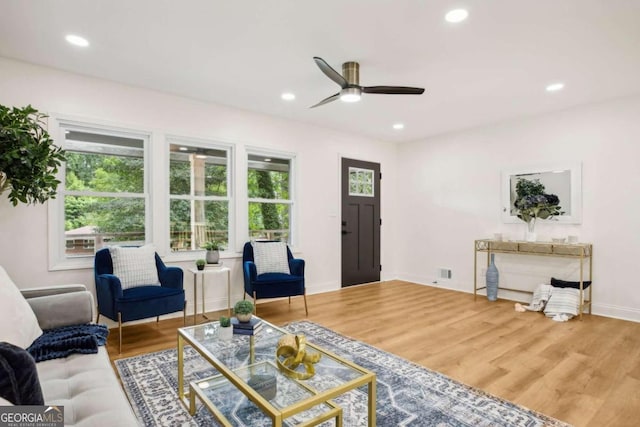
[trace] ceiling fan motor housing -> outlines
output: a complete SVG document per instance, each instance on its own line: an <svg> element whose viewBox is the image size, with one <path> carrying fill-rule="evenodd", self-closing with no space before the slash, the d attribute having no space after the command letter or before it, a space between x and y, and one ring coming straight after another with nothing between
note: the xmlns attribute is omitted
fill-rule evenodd
<svg viewBox="0 0 640 427"><path fill-rule="evenodd" d="M355 62L345 62L342 66L342 74L349 84L350 85L359 85L359 63Z"/></svg>

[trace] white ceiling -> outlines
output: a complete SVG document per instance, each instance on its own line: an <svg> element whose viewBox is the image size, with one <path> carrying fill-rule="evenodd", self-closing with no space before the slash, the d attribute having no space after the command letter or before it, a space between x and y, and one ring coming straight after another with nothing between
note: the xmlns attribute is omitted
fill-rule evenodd
<svg viewBox="0 0 640 427"><path fill-rule="evenodd" d="M0 0L0 55L79 73L364 135L386 141L410 141L437 134L636 93L640 93L640 0L332 0L312 1L290 0L46 0ZM338 86L322 74L311 58L319 55L338 71L344 61L359 61L361 85L398 85L426 87L424 96L364 95L360 103L348 104L337 101L311 110L307 107L338 91ZM465 22L453 25L444 21L445 12L458 7L468 8L470 16ZM68 45L63 37L71 32L88 38L91 44L86 50ZM545 85L558 81L566 83L565 90L551 94L544 91ZM294 102L283 102L279 96L286 90L298 95ZM406 124L402 132L391 129L396 121Z"/></svg>

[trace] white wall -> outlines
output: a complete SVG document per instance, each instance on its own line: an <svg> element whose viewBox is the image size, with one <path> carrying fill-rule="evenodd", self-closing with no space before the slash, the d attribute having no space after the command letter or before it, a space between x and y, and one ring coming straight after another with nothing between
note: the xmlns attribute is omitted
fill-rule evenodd
<svg viewBox="0 0 640 427"><path fill-rule="evenodd" d="M500 171L509 169L562 162L582 162L583 220L581 225L565 225L543 222L535 227L540 241L555 236L578 235L580 240L594 244L594 313L640 321L640 295L635 277L640 256L640 198L637 193L640 188L640 97L636 96L541 116L430 138L426 140L399 146L398 161L398 211L402 213L402 221L398 223L396 267L400 278L431 285L438 267L453 268L452 280L442 280L436 285L469 292L473 292L473 239L492 237L494 232L504 232L512 239L523 239L525 224L503 224L500 217L501 197ZM498 268L508 285L531 289L552 275L576 278L577 265L551 258L504 255L497 260Z"/></svg>
<svg viewBox="0 0 640 427"><path fill-rule="evenodd" d="M379 162L384 172L382 210L383 218L392 218L394 204L396 147L390 144L290 121L87 77L0 58L0 104L12 106L31 104L40 111L152 131L156 140L163 144L165 133L233 142L236 147L237 165L245 153L245 146L260 147L297 153L298 182L299 256L307 261L307 287L309 293L338 289L340 285L340 220L339 155ZM20 287L68 283L83 283L93 290L94 282L91 269L56 271L47 271L47 207L42 205L12 207L4 194L0 199L0 263ZM238 258L223 260L232 267L233 299L242 298L242 276ZM221 286L207 293L207 309L226 306L226 297ZM388 265L391 258L390 226L382 230L382 263ZM191 275L186 273L188 300L192 302ZM191 262L177 264L188 269L192 266ZM382 277L391 277L387 271Z"/></svg>
<svg viewBox="0 0 640 427"><path fill-rule="evenodd" d="M536 229L541 239L573 233L594 244L594 312L640 321L640 294L636 291L633 268L640 254L638 243L640 200L634 192L640 187L640 172L637 166L640 150L640 97L634 97L432 138L427 140L395 146L365 138L285 120L105 81L0 58L0 104L22 106L29 103L43 111L147 130L160 135L166 133L236 142L237 156L242 156L246 145L295 152L298 157L300 256L307 260L307 281L310 294L340 287L340 226L339 155L382 163L383 178L382 185L382 249L383 279L399 278L427 284L435 280L436 267L451 267L454 277L437 285L468 292L473 290L473 241L500 231L521 239L525 224L502 224L500 217L500 170L562 162L583 162L583 221L581 225L540 224ZM47 205L12 207L3 195L0 201L0 262L20 287L82 282L93 290L92 270L47 271ZM502 279L516 281L525 288L552 274L567 277L577 274L575 266L547 258L498 258ZM231 267L234 299L242 294L242 278L237 257L224 260ZM223 307L227 298L221 286L207 293L207 309ZM192 302L191 277L186 273L188 300ZM191 263L178 263L183 267L191 267Z"/></svg>

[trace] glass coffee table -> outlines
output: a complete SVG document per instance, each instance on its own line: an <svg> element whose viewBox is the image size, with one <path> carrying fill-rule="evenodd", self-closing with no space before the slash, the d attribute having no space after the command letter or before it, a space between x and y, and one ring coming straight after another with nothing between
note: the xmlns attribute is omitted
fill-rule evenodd
<svg viewBox="0 0 640 427"><path fill-rule="evenodd" d="M366 385L368 426L376 426L376 374L307 341L306 348L308 353L320 353L320 360L314 365L315 373L311 378L304 380L292 378L281 372L276 363L276 352L278 340L288 332L262 319L262 327L252 336L234 334L232 340L225 341L218 338L219 322L214 322L178 329L178 396L194 416L198 400L225 426L233 426L232 421L240 416L248 416L252 423L262 425L270 420L272 426L313 426L334 418L336 426L342 426L342 410L333 399L349 391ZM186 388L184 373L185 345L190 345L217 371L217 375L191 381Z"/></svg>

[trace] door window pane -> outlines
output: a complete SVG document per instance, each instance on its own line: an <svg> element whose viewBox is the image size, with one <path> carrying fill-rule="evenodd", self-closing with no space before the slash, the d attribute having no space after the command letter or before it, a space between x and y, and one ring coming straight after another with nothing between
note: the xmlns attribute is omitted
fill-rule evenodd
<svg viewBox="0 0 640 427"><path fill-rule="evenodd" d="M349 195L353 196L375 197L374 182L374 172L373 170L350 167L349 170Z"/></svg>

